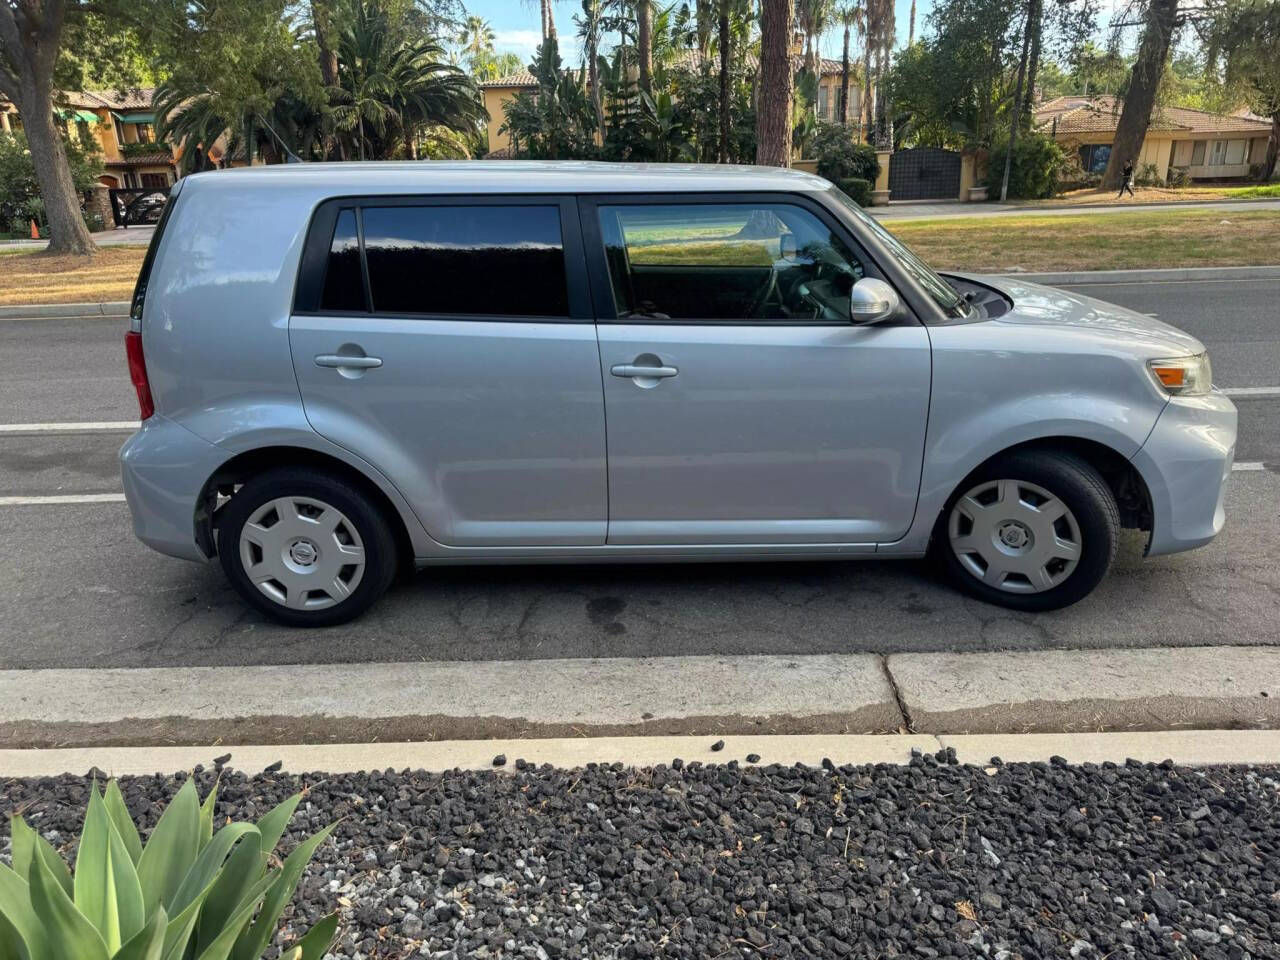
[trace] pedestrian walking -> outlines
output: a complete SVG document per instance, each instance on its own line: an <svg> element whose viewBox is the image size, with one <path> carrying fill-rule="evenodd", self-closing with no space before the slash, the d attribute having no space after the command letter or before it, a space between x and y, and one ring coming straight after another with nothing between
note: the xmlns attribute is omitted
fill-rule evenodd
<svg viewBox="0 0 1280 960"><path fill-rule="evenodd" d="M1131 197L1135 197L1134 186L1134 164L1132 160L1128 160L1125 164L1122 171L1122 185L1118 194L1117 199L1122 198L1126 189Z"/></svg>

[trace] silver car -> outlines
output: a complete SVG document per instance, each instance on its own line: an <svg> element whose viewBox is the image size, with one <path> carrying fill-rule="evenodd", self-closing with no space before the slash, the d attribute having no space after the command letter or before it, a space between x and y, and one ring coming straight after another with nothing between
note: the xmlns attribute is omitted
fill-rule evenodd
<svg viewBox="0 0 1280 960"><path fill-rule="evenodd" d="M1153 319L1091 299L1023 282L935 273L825 179L773 168L487 162L306 165L197 174L176 186L138 279L126 347L143 423L121 450L123 481L138 537L161 552L196 561L217 558L243 599L276 620L295 625L337 624L368 608L407 564L921 557L931 550L964 590L991 602L1026 611L1054 609L1084 598L1109 570L1123 526L1146 530L1148 556L1195 548L1218 534L1236 437L1235 407L1211 386L1209 359L1197 339Z"/></svg>

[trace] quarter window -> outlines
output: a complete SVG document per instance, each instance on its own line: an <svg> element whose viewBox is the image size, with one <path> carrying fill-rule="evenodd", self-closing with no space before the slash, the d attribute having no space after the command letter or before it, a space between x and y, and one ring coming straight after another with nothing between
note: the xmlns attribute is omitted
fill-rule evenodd
<svg viewBox="0 0 1280 960"><path fill-rule="evenodd" d="M376 313L515 316L522 317L568 317L568 300L559 206L527 205L432 206L362 207L364 247L373 309Z"/></svg>
<svg viewBox="0 0 1280 960"><path fill-rule="evenodd" d="M850 289L865 274L863 263L836 234L810 212L791 204L755 204L601 205L599 215L618 318L631 320L806 321L847 321Z"/></svg>
<svg viewBox="0 0 1280 960"><path fill-rule="evenodd" d="M321 309L342 312L365 312L366 308L356 217L353 209L343 209L337 219L330 247L321 302Z"/></svg>

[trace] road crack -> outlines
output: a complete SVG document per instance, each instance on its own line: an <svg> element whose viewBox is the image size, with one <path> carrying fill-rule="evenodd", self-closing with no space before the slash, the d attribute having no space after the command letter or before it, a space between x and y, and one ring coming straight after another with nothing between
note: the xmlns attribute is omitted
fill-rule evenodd
<svg viewBox="0 0 1280 960"><path fill-rule="evenodd" d="M883 674L891 689L902 719L902 726L906 733L911 734L916 733L914 722L907 704L900 688L891 670L889 663L889 655L884 653L877 654Z"/></svg>

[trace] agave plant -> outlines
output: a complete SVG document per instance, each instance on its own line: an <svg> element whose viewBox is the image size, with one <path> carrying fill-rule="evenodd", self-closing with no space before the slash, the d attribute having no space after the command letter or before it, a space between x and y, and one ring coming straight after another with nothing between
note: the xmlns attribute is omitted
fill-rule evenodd
<svg viewBox="0 0 1280 960"><path fill-rule="evenodd" d="M270 944L282 911L292 897L307 862L336 825L328 827L299 844L289 856L272 864L272 852L299 802L301 793L286 800L255 823L230 823L213 832L214 787L202 804L192 781L188 780L162 815L144 847L115 781L109 781L104 794L93 784L73 875L59 854L19 816L12 817L12 868L0 863L0 960L258 960ZM332 913L283 953L283 960L320 960L334 939L338 917Z"/></svg>

